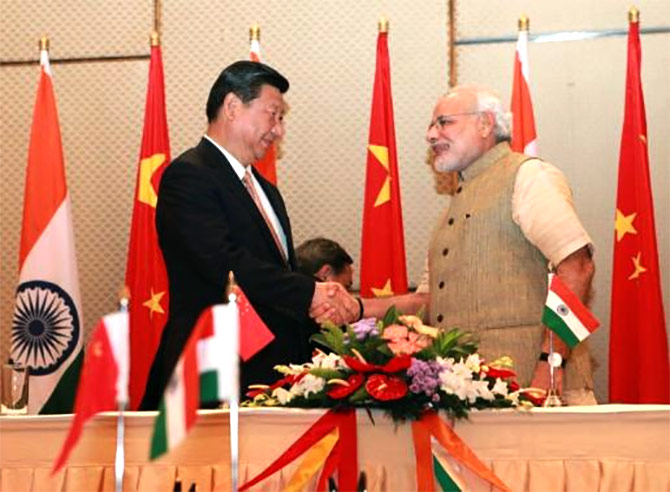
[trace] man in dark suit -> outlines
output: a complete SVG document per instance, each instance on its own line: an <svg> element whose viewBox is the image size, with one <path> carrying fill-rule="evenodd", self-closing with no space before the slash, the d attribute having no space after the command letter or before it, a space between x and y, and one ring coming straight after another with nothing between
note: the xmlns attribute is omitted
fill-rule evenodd
<svg viewBox="0 0 670 492"><path fill-rule="evenodd" d="M150 374L141 409L155 409L198 316L208 306L222 302L229 272L233 271L237 281L260 316L274 334L275 340L241 367L241 390L254 383L270 383L278 377L272 368L277 364L307 361L310 355L308 340L318 327L309 317L310 309L320 306L319 313L326 309L335 322L354 321L359 315L359 303L337 283L316 283L314 279L297 271L289 218L280 192L254 170L252 164L263 157L268 148L284 135L283 119L286 108L283 95L289 88L288 80L268 65L240 60L223 70L211 89L207 103L208 129L200 143L174 160L166 170L161 180L156 215L156 226L169 278L170 294L170 312Z"/></svg>

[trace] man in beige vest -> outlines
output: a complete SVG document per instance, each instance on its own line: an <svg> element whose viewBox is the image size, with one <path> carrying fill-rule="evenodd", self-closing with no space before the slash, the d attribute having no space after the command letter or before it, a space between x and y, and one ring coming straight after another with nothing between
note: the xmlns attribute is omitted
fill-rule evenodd
<svg viewBox="0 0 670 492"><path fill-rule="evenodd" d="M458 186L448 208L438 220L430 241L424 278L416 293L389 298L364 300L365 316L380 316L393 303L405 312L414 312L424 306L431 325L446 328L458 327L477 336L480 341L480 352L489 361L507 354L513 358L519 384L549 389L549 331L540 324L547 290L547 273L552 268L571 290L585 301L589 294L594 270L591 241L575 212L569 186L563 174L551 164L511 151L509 144L511 131L509 113L505 112L499 99L488 90L472 87L459 87L438 99L426 137L435 155L434 167L437 172L456 171L459 176ZM562 355L565 365L557 370L558 385L567 404L594 404L591 360L587 344L583 342L571 352L558 338L554 337L554 350Z"/></svg>

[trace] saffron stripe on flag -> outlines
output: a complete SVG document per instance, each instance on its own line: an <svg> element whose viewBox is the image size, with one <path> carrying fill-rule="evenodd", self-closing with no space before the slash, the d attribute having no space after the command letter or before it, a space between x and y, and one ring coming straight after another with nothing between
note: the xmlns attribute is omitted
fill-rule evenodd
<svg viewBox="0 0 670 492"><path fill-rule="evenodd" d="M550 292L553 292L562 299L562 303L566 304L578 319L580 323L586 327L591 334L599 325L599 321L595 317L581 301L574 292L569 289L557 275L553 274L550 277L549 288Z"/></svg>

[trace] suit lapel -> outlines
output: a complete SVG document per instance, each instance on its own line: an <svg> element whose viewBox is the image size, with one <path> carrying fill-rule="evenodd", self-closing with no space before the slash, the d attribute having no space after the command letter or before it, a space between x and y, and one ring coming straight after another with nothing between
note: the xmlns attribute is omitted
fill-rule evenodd
<svg viewBox="0 0 670 492"><path fill-rule="evenodd" d="M203 138L199 144L198 149L202 156L203 163L207 166L215 170L221 177L222 183L229 195L234 196L240 206L248 215L268 244L275 253L279 261L285 264L282 253L279 251L266 222L257 207L251 196L223 153L208 140ZM284 214L278 212L278 207L274 198L270 198L266 187L261 184L285 232L287 231L285 224L286 219ZM289 237L287 233L287 242ZM257 178L259 174L255 174Z"/></svg>

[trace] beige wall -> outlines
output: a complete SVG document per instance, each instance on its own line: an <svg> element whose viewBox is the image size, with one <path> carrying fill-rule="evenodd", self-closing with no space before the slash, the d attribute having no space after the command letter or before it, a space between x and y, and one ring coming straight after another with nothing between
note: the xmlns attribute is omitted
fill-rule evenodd
<svg viewBox="0 0 670 492"><path fill-rule="evenodd" d="M262 42L267 60L290 78L288 132L279 171L280 187L286 199L297 242L318 234L337 239L358 259L366 145L375 55L376 22L381 13L391 18L390 50L405 228L408 273L412 283L418 282L430 227L446 199L434 194L431 174L424 165L425 149L423 134L434 102L447 85L446 0L415 2L389 1L284 1L230 2L169 0L163 3L163 49L171 146L174 156L197 142L205 126L204 107L209 87L223 66L248 54L248 26L257 21L262 27ZM68 182L72 196L85 325L88 331L102 314L114 309L117 290L123 279L132 197L143 115L148 59L54 65L55 90L59 108ZM623 104L626 41L624 36L586 41L530 45L531 77L541 156L563 168L572 184L579 211L596 244L598 268L593 308L605 326L593 337L595 354L601 365L596 377L599 398L606 399L607 340L616 173ZM28 2L1 0L4 14L0 20L0 60L25 60L37 58L36 39L45 32L52 38L51 58L75 57L134 56L148 53L148 34L152 20L151 2L126 0L112 3L85 1ZM38 66L0 66L0 164L3 178L0 192L0 357L7 353L16 270L25 165ZM628 3L621 0L579 2L517 1L492 4L482 0L457 1L459 37L515 35L518 14L530 15L532 32L592 29L625 29ZM670 105L670 34L643 36L643 77L649 129L649 144L666 310L670 311L669 261ZM488 84L509 99L514 43L458 47L458 80ZM670 5L667 1L639 1L643 26L669 25Z"/></svg>

